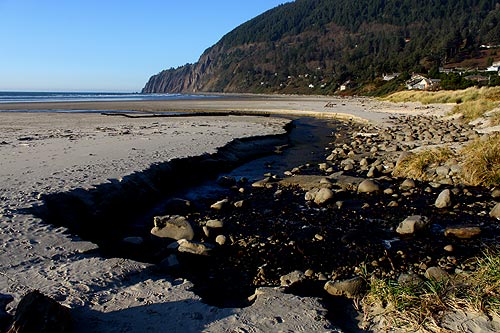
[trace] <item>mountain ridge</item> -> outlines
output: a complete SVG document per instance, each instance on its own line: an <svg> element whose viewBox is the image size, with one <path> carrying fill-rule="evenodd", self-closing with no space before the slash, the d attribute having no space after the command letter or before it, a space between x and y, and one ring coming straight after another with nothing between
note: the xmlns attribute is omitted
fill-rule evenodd
<svg viewBox="0 0 500 333"><path fill-rule="evenodd" d="M200 92L263 93L312 93L326 94L333 93L343 81L368 82L383 73L396 72L421 72L435 69L460 57L473 56L478 53L480 44L500 44L500 3L495 0L470 0L429 2L421 0L364 0L353 2L346 0L297 0L274 8L244 23L223 36L216 44L205 51L196 63L166 70L152 76L143 89L143 93L196 93Z"/></svg>

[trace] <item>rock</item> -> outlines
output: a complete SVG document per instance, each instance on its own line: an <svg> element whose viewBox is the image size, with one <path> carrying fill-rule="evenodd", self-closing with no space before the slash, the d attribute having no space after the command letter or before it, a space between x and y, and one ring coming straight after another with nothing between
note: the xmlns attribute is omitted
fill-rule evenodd
<svg viewBox="0 0 500 333"><path fill-rule="evenodd" d="M446 245L444 248L445 251L448 252L453 252L454 250L454 249L453 245Z"/></svg>
<svg viewBox="0 0 500 333"><path fill-rule="evenodd" d="M491 193L492 198L495 199L500 199L500 188L495 188Z"/></svg>
<svg viewBox="0 0 500 333"><path fill-rule="evenodd" d="M142 245L144 243L144 239L141 237L127 237L123 239L122 242L128 244L138 246Z"/></svg>
<svg viewBox="0 0 500 333"><path fill-rule="evenodd" d="M186 214L192 211L193 207L192 203L188 200L177 198L173 198L166 203L164 208L166 212L170 213L171 214L177 214L181 215Z"/></svg>
<svg viewBox="0 0 500 333"><path fill-rule="evenodd" d="M392 188L388 188L384 190L383 193L387 195L392 195L394 194L394 190Z"/></svg>
<svg viewBox="0 0 500 333"><path fill-rule="evenodd" d="M432 280L438 281L439 282L448 279L449 277L448 273L442 269L438 267L431 267L427 269L424 275L427 279Z"/></svg>
<svg viewBox="0 0 500 333"><path fill-rule="evenodd" d="M397 201L392 201L386 206L389 207L398 207L399 205Z"/></svg>
<svg viewBox="0 0 500 333"><path fill-rule="evenodd" d="M375 181L371 180L367 179L369 180L365 180L358 185L357 193L371 193L378 192L380 191L380 187Z"/></svg>
<svg viewBox="0 0 500 333"><path fill-rule="evenodd" d="M408 274L402 273L398 278L398 284L402 286L416 287L423 283L423 280L417 275L413 273Z"/></svg>
<svg viewBox="0 0 500 333"><path fill-rule="evenodd" d="M401 189L404 190L412 189L416 187L415 181L413 179L409 179L409 178L404 181L403 182L400 186Z"/></svg>
<svg viewBox="0 0 500 333"><path fill-rule="evenodd" d="M221 210L225 208L229 203L229 200L227 199L223 199L211 205L210 208L216 210Z"/></svg>
<svg viewBox="0 0 500 333"><path fill-rule="evenodd" d="M243 200L241 200L236 202L235 201L234 205L236 208L240 208L244 207L245 203L245 201Z"/></svg>
<svg viewBox="0 0 500 333"><path fill-rule="evenodd" d="M162 238L170 238L176 240L184 239L191 240L194 238L194 232L190 223L185 217L177 215L169 215L160 217L161 216L154 217L154 223L155 227L151 230L151 234L157 237Z"/></svg>
<svg viewBox="0 0 500 333"><path fill-rule="evenodd" d="M448 236L453 236L462 239L468 239L473 238L481 234L481 229L478 227L454 227L452 228L447 228L444 233L445 236L450 237Z"/></svg>
<svg viewBox="0 0 500 333"><path fill-rule="evenodd" d="M210 237L210 230L206 225L202 227L203 232L206 237Z"/></svg>
<svg viewBox="0 0 500 333"><path fill-rule="evenodd" d="M435 171L437 175L441 177L447 177L450 171L450 167L446 166L438 166Z"/></svg>
<svg viewBox="0 0 500 333"><path fill-rule="evenodd" d="M491 211L489 215L493 218L499 219L500 221L500 203L497 203Z"/></svg>
<svg viewBox="0 0 500 333"><path fill-rule="evenodd" d="M372 178L376 176L377 168L374 166L372 166L367 173L367 177L370 178Z"/></svg>
<svg viewBox="0 0 500 333"><path fill-rule="evenodd" d="M4 332L7 327L11 324L12 320L12 316L6 312L6 306L14 300L14 298L10 295L8 295L0 294L0 332Z"/></svg>
<svg viewBox="0 0 500 333"><path fill-rule="evenodd" d="M306 201L314 201L316 196L319 191L319 189L318 188L314 188L307 192L306 191L305 197L304 197Z"/></svg>
<svg viewBox="0 0 500 333"><path fill-rule="evenodd" d="M161 261L159 265L160 265L161 268L168 271L169 270L175 269L179 267L181 265L180 264L176 255L174 254L171 255Z"/></svg>
<svg viewBox="0 0 500 333"><path fill-rule="evenodd" d="M222 246L226 243L227 239L226 236L222 235L218 235L215 240L215 241L218 245Z"/></svg>
<svg viewBox="0 0 500 333"><path fill-rule="evenodd" d="M410 235L420 231L420 230L424 229L427 225L427 218L423 216L419 215L412 215L414 216L410 216L400 223L396 230L397 233L401 235Z"/></svg>
<svg viewBox="0 0 500 333"><path fill-rule="evenodd" d="M350 298L355 298L361 296L364 291L365 287L365 283L363 279L359 277L356 277L351 279L340 281L329 281L325 284L324 288L330 295L337 296L344 296Z"/></svg>
<svg viewBox="0 0 500 333"><path fill-rule="evenodd" d="M236 185L236 180L234 177L230 176L222 176L218 178L217 183L219 185L223 187L231 187Z"/></svg>
<svg viewBox="0 0 500 333"><path fill-rule="evenodd" d="M446 189L441 192L435 202L435 207L440 209L449 207L452 205L451 196L451 191L448 189Z"/></svg>
<svg viewBox="0 0 500 333"><path fill-rule="evenodd" d="M210 220L206 222L206 226L209 228L222 228L224 227L224 223L222 221L218 220Z"/></svg>
<svg viewBox="0 0 500 333"><path fill-rule="evenodd" d="M68 333L72 331L72 321L70 309L61 305L53 299L46 296L37 291L32 291L22 298L16 310L13 323L8 331L10 333L25 333L40 332L63 333Z"/></svg>
<svg viewBox="0 0 500 333"><path fill-rule="evenodd" d="M331 190L327 188L321 188L317 193L314 198L314 202L318 205L321 205L331 200L334 196L334 192Z"/></svg>
<svg viewBox="0 0 500 333"><path fill-rule="evenodd" d="M290 273L280 277L280 282L282 287L290 287L305 280L306 278L305 274L301 271L296 270Z"/></svg>
<svg viewBox="0 0 500 333"><path fill-rule="evenodd" d="M185 239L182 239L178 241L179 246L177 250L180 252L193 254L197 255L201 255L208 256L213 248L210 244L194 242L193 241L189 241Z"/></svg>
<svg viewBox="0 0 500 333"><path fill-rule="evenodd" d="M253 182L251 186L255 188L262 188L266 187L266 185L270 182L271 178L269 177L267 177L263 179L255 182L254 183Z"/></svg>

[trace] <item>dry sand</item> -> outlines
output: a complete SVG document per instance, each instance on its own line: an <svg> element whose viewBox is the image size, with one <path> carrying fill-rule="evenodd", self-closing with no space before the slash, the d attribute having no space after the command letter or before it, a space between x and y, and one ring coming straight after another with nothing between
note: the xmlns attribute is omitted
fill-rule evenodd
<svg viewBox="0 0 500 333"><path fill-rule="evenodd" d="M151 265L120 258L105 259L95 255L95 245L67 234L66 229L44 224L37 218L22 211L40 203L40 194L54 193L79 188L88 188L144 169L156 162L164 162L176 157L192 156L214 151L234 138L283 132L284 119L251 117L146 118L135 119L88 114L0 112L0 293L14 296L15 300L8 308L11 312L24 293L35 288L72 308L77 332L325 332L333 331L325 328L324 309L316 299L288 295L271 288L259 289L256 301L252 306L241 309L220 309L203 304L190 290L191 282L180 279L176 280L157 274ZM384 123L390 113L435 112L435 109L419 109L418 105L381 103L366 99L337 99L318 97L281 97L273 96L161 102L113 102L1 104L0 110L124 110L165 111L170 110L247 111L339 117Z"/></svg>

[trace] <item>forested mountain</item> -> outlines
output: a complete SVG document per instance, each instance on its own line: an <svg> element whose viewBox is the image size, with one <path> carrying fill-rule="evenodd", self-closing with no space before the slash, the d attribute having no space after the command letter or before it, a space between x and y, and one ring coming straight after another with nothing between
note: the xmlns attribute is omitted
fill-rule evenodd
<svg viewBox="0 0 500 333"><path fill-rule="evenodd" d="M203 53L197 63L163 71L151 77L142 92L239 92L332 93L346 80L364 84L385 73L400 72L417 72L424 73L450 62L457 62L466 57L474 57L479 53L480 45L500 45L500 0L298 0L276 7L243 24L227 34L217 43Z"/></svg>

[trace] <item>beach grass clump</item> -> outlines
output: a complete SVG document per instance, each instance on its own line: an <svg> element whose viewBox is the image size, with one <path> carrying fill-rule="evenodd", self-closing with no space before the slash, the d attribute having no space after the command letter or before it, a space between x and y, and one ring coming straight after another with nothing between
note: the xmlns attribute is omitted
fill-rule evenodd
<svg viewBox="0 0 500 333"><path fill-rule="evenodd" d="M416 179L426 181L431 180L433 174L428 172L428 169L435 166L436 167L444 163L455 155L449 147L441 147L439 148L429 149L410 154L402 160L398 162L393 172L393 176L398 177Z"/></svg>
<svg viewBox="0 0 500 333"><path fill-rule="evenodd" d="M500 253L493 251L486 251L482 257L476 259L476 265L477 269L473 272L463 277L462 285L458 285L453 302L456 307L468 309L477 312L492 315L500 316Z"/></svg>
<svg viewBox="0 0 500 333"><path fill-rule="evenodd" d="M469 122L474 120L482 116L489 111L493 110L494 108L498 107L499 103L498 102L490 101L486 99L480 99L476 100L472 100L458 104L452 109L451 114L462 114L463 118L465 122Z"/></svg>
<svg viewBox="0 0 500 333"><path fill-rule="evenodd" d="M384 308L383 315L389 327L411 332L419 331L424 332L434 332L438 327L439 317L447 308L447 306L455 296L453 290L453 286L449 280L435 281L437 280L427 280L420 283L412 283L405 285L401 285L397 281L386 279L370 278L370 288L363 300L364 309L377 308Z"/></svg>
<svg viewBox="0 0 500 333"><path fill-rule="evenodd" d="M451 275L450 278L439 281L430 279L417 283L413 283L406 285L401 285L396 281L371 277L369 281L370 289L363 299L365 315L370 319L372 309L383 309L382 313L387 325L394 329L396 328L405 331L433 332L440 331L440 321L445 313L459 310L492 316L500 316L500 252L490 250L484 252L481 257L471 259L472 266L476 267L474 271L457 275Z"/></svg>
<svg viewBox="0 0 500 333"><path fill-rule="evenodd" d="M494 133L484 138L480 138L475 140L466 146L460 151L460 155L463 157L462 178L468 185L477 186L496 186L500 185L500 133Z"/></svg>

